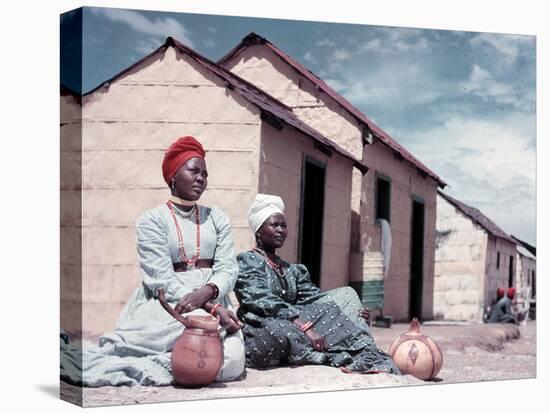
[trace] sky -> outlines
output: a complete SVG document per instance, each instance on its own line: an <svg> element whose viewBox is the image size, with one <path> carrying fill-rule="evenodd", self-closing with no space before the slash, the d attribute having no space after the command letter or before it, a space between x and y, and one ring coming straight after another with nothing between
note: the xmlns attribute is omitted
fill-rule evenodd
<svg viewBox="0 0 550 414"><path fill-rule="evenodd" d="M322 78L450 185L444 191L481 211L506 231L534 245L536 237L536 113L535 36L302 21L86 7L83 12L70 12L61 16L61 83L77 91L87 92L160 46L170 35L212 60L218 60L251 31L263 36ZM79 42L74 39L83 18L82 80L74 69L80 49Z"/></svg>

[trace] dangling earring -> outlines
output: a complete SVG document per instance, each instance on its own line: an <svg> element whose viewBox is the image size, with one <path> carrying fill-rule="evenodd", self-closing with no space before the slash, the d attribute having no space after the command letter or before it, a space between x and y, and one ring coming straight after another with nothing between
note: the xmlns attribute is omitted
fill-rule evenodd
<svg viewBox="0 0 550 414"><path fill-rule="evenodd" d="M175 189L175 180L176 179L172 178L171 183L171 188L173 192Z"/></svg>
<svg viewBox="0 0 550 414"><path fill-rule="evenodd" d="M257 247L261 250L264 250L262 242L258 231L255 235Z"/></svg>

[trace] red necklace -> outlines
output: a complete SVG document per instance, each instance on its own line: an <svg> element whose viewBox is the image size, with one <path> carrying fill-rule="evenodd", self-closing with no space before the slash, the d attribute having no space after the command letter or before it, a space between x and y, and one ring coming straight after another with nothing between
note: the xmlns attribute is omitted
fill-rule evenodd
<svg viewBox="0 0 550 414"><path fill-rule="evenodd" d="M278 261L278 263L276 263L272 260L269 257L266 252L256 247L252 249L263 256L264 256L268 264L272 269L280 278L284 278L285 277L284 268L282 262Z"/></svg>
<svg viewBox="0 0 550 414"><path fill-rule="evenodd" d="M184 249L183 236L176 217L172 201L170 200L166 203L170 211L175 224L178 241L179 253L179 257L182 262L186 263L189 269L193 268L198 260L200 255L200 220L199 209L197 205L195 205L195 212L196 234L196 254L190 259L188 259Z"/></svg>

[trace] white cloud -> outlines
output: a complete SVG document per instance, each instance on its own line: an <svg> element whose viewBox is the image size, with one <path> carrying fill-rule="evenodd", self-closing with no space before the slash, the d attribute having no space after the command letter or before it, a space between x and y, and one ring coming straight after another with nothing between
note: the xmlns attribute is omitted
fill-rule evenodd
<svg viewBox="0 0 550 414"><path fill-rule="evenodd" d="M425 37L425 32L420 29L412 29L392 27L390 28L381 28L377 30L378 36L359 47L367 52L368 50L382 52L419 52L431 50L430 45Z"/></svg>
<svg viewBox="0 0 550 414"><path fill-rule="evenodd" d="M336 60L337 61L341 61L349 59L351 57L351 53L348 51L344 49L337 49L332 55L332 59Z"/></svg>
<svg viewBox="0 0 550 414"><path fill-rule="evenodd" d="M318 46L332 47L336 45L334 41L328 38L324 38L316 43L317 47Z"/></svg>
<svg viewBox="0 0 550 414"><path fill-rule="evenodd" d="M524 89L520 89L512 84L497 81L487 70L474 63L469 79L461 84L463 90L487 101L494 100L495 103L510 105L518 109L530 111L534 105L534 95Z"/></svg>
<svg viewBox="0 0 550 414"><path fill-rule="evenodd" d="M139 53L140 56L149 54L160 47L161 45L157 39L153 38L149 38L145 39L140 39L136 42L135 46L135 50Z"/></svg>
<svg viewBox="0 0 550 414"><path fill-rule="evenodd" d="M324 76L339 80L341 87L337 90L355 105L359 106L397 109L414 105L425 105L433 102L442 97L449 94L455 86L444 82L435 78L429 69L419 64L404 60L405 64L382 65L377 69L370 68L370 72L349 72L348 67L339 61L331 61L324 67Z"/></svg>
<svg viewBox="0 0 550 414"><path fill-rule="evenodd" d="M216 44L214 40L212 39L206 39L202 41L205 46L210 48L215 46Z"/></svg>
<svg viewBox="0 0 550 414"><path fill-rule="evenodd" d="M129 10L120 9L98 8L92 8L92 12L97 15L105 17L112 21L121 23L126 25L138 32L151 36L152 39L159 41L157 47L160 46L166 37L170 36L190 47L194 47L193 43L189 37L189 31L180 23L172 18L160 18L150 19L138 12Z"/></svg>
<svg viewBox="0 0 550 414"><path fill-rule="evenodd" d="M451 187L446 191L464 202L480 209L506 231L529 240L534 240L535 204L536 187L535 182L535 151L528 144L535 136L535 128L533 116L518 113L513 113L499 119L491 120L468 117L451 116L444 125L421 131L398 131L393 137L405 139L404 143L407 148L447 182Z"/></svg>
<svg viewBox="0 0 550 414"><path fill-rule="evenodd" d="M475 47L492 47L502 54L507 62L511 63L515 61L520 51L520 49L524 44L533 42L534 40L533 36L515 35L496 34L486 33L481 33L470 39L471 45Z"/></svg>
<svg viewBox="0 0 550 414"><path fill-rule="evenodd" d="M325 78L324 81L332 88L339 93L342 93L348 88L347 85L336 79L329 78Z"/></svg>
<svg viewBox="0 0 550 414"><path fill-rule="evenodd" d="M304 60L310 62L317 65L318 61L314 55L310 52L308 50L304 56Z"/></svg>
<svg viewBox="0 0 550 414"><path fill-rule="evenodd" d="M381 39L379 38L375 38L370 40L359 45L358 52L367 52L371 51L375 52L380 51L382 50L381 43Z"/></svg>

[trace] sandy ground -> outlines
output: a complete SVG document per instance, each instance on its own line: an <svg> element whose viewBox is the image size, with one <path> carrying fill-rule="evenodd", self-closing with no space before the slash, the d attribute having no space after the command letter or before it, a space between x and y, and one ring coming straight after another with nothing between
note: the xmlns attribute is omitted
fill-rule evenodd
<svg viewBox="0 0 550 414"><path fill-rule="evenodd" d="M248 369L244 380L229 383L215 384L203 388L189 389L170 386L160 387L115 387L83 388L80 396L81 389L62 382L60 391L63 398L77 402L82 396L82 405L90 407L94 406L193 400L325 391L374 388L413 385L426 385L508 379L534 378L536 374L536 329L535 322L528 322L526 326L472 324L474 325L422 325L422 332L434 339L441 347L444 357L443 367L437 378L433 381L425 382L410 376L346 374L335 368L320 366L283 367L266 370ZM395 324L390 328L373 328L373 334L380 349L387 350L394 339L407 330L407 324Z"/></svg>

